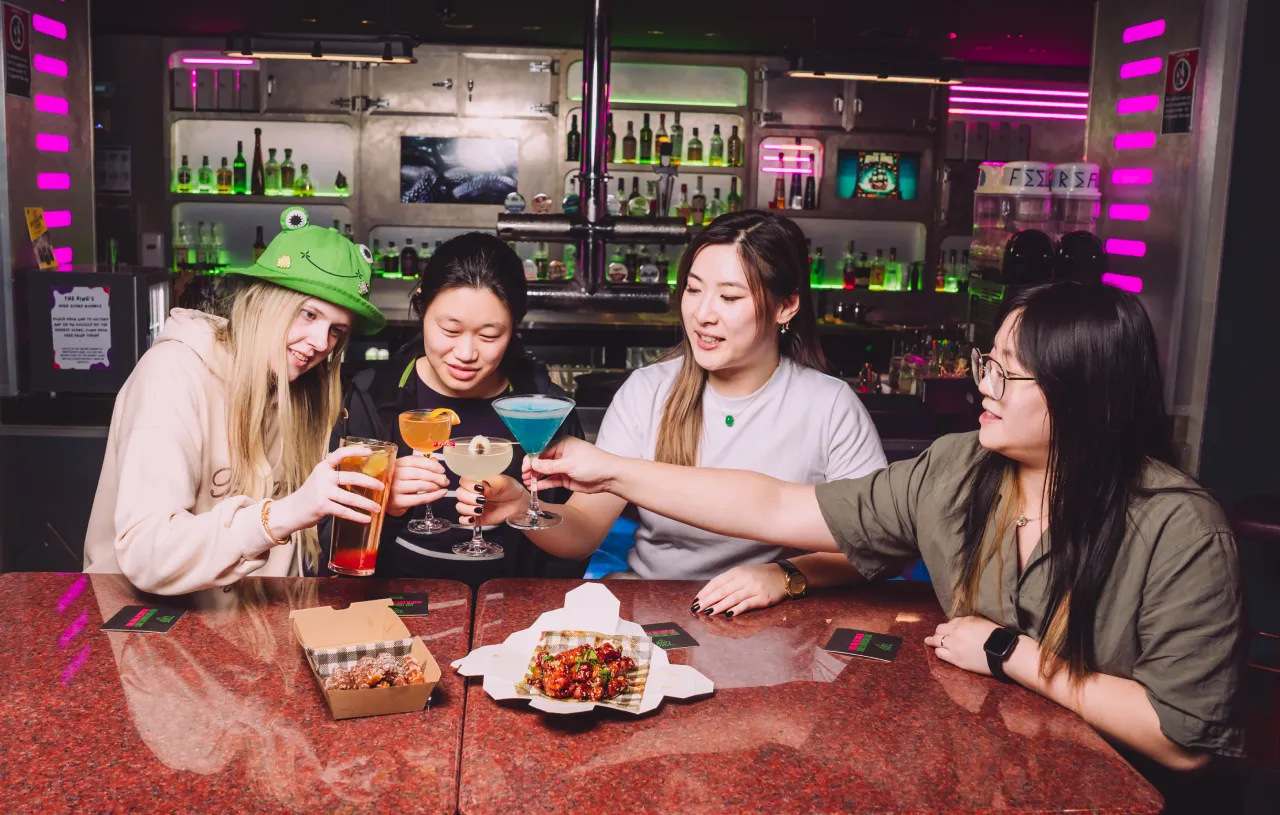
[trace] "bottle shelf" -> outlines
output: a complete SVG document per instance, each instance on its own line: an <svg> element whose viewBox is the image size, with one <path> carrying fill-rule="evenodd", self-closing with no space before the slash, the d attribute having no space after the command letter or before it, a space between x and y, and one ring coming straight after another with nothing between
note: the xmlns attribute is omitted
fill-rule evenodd
<svg viewBox="0 0 1280 815"><path fill-rule="evenodd" d="M278 204L283 207L293 204L305 207L308 202L330 204L339 204L352 200L354 195L324 195L304 196L272 195L234 195L207 193L178 193L170 192L167 199L174 203L195 202L202 203L256 204Z"/></svg>

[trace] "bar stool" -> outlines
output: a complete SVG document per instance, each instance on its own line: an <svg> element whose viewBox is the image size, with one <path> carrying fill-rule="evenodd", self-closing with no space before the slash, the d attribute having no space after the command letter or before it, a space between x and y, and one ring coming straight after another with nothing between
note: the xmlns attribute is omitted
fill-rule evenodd
<svg viewBox="0 0 1280 815"><path fill-rule="evenodd" d="M1229 516L1236 539L1267 545L1268 550L1272 545L1280 545L1280 495L1255 495L1242 500L1231 509ZM1266 743L1258 745L1272 757L1280 758L1280 633L1257 630L1250 633L1274 642L1277 648L1277 660L1275 664L1269 665L1253 661L1247 662L1247 667L1272 674L1276 678L1272 709L1270 720L1262 737ZM1270 581L1271 588L1280 591L1280 581Z"/></svg>

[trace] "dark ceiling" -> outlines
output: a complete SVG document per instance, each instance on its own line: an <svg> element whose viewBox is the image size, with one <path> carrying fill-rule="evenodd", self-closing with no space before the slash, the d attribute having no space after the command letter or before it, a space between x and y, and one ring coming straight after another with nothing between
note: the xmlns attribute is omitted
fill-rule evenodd
<svg viewBox="0 0 1280 815"><path fill-rule="evenodd" d="M868 52L919 57L955 57L969 62L1074 67L1090 65L1093 0L725 0L698 3L685 0L617 0L614 27L614 48L728 52L779 55L801 51L833 53ZM395 0L282 2L278 0L214 0L198 3L176 3L171 0L93 0L93 28L96 34L221 35L237 31L341 33L395 31L409 32L428 42L577 47L581 44L585 0Z"/></svg>

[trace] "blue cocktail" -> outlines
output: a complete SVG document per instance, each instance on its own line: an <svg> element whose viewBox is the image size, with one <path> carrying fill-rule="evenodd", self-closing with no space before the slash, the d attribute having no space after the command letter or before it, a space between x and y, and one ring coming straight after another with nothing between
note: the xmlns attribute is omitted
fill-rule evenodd
<svg viewBox="0 0 1280 815"><path fill-rule="evenodd" d="M495 400L492 406L531 459L535 459L550 443L566 417L574 409L575 402L569 398L540 395L512 395ZM532 488L530 508L524 517L507 520L510 526L523 530L547 529L559 525L563 519L559 514L540 510L536 487Z"/></svg>

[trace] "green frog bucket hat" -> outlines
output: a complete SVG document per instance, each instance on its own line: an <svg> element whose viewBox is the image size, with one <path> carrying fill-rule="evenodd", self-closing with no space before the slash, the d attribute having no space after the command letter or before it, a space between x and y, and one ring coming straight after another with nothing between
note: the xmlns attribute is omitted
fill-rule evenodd
<svg viewBox="0 0 1280 815"><path fill-rule="evenodd" d="M375 334L385 326L386 318L368 299L372 278L372 254L366 246L354 244L336 230L311 224L306 209L292 205L283 212L280 219L283 230L270 243L260 258L251 267L229 270L229 273L261 279L326 301L353 312L357 329L366 334Z"/></svg>

